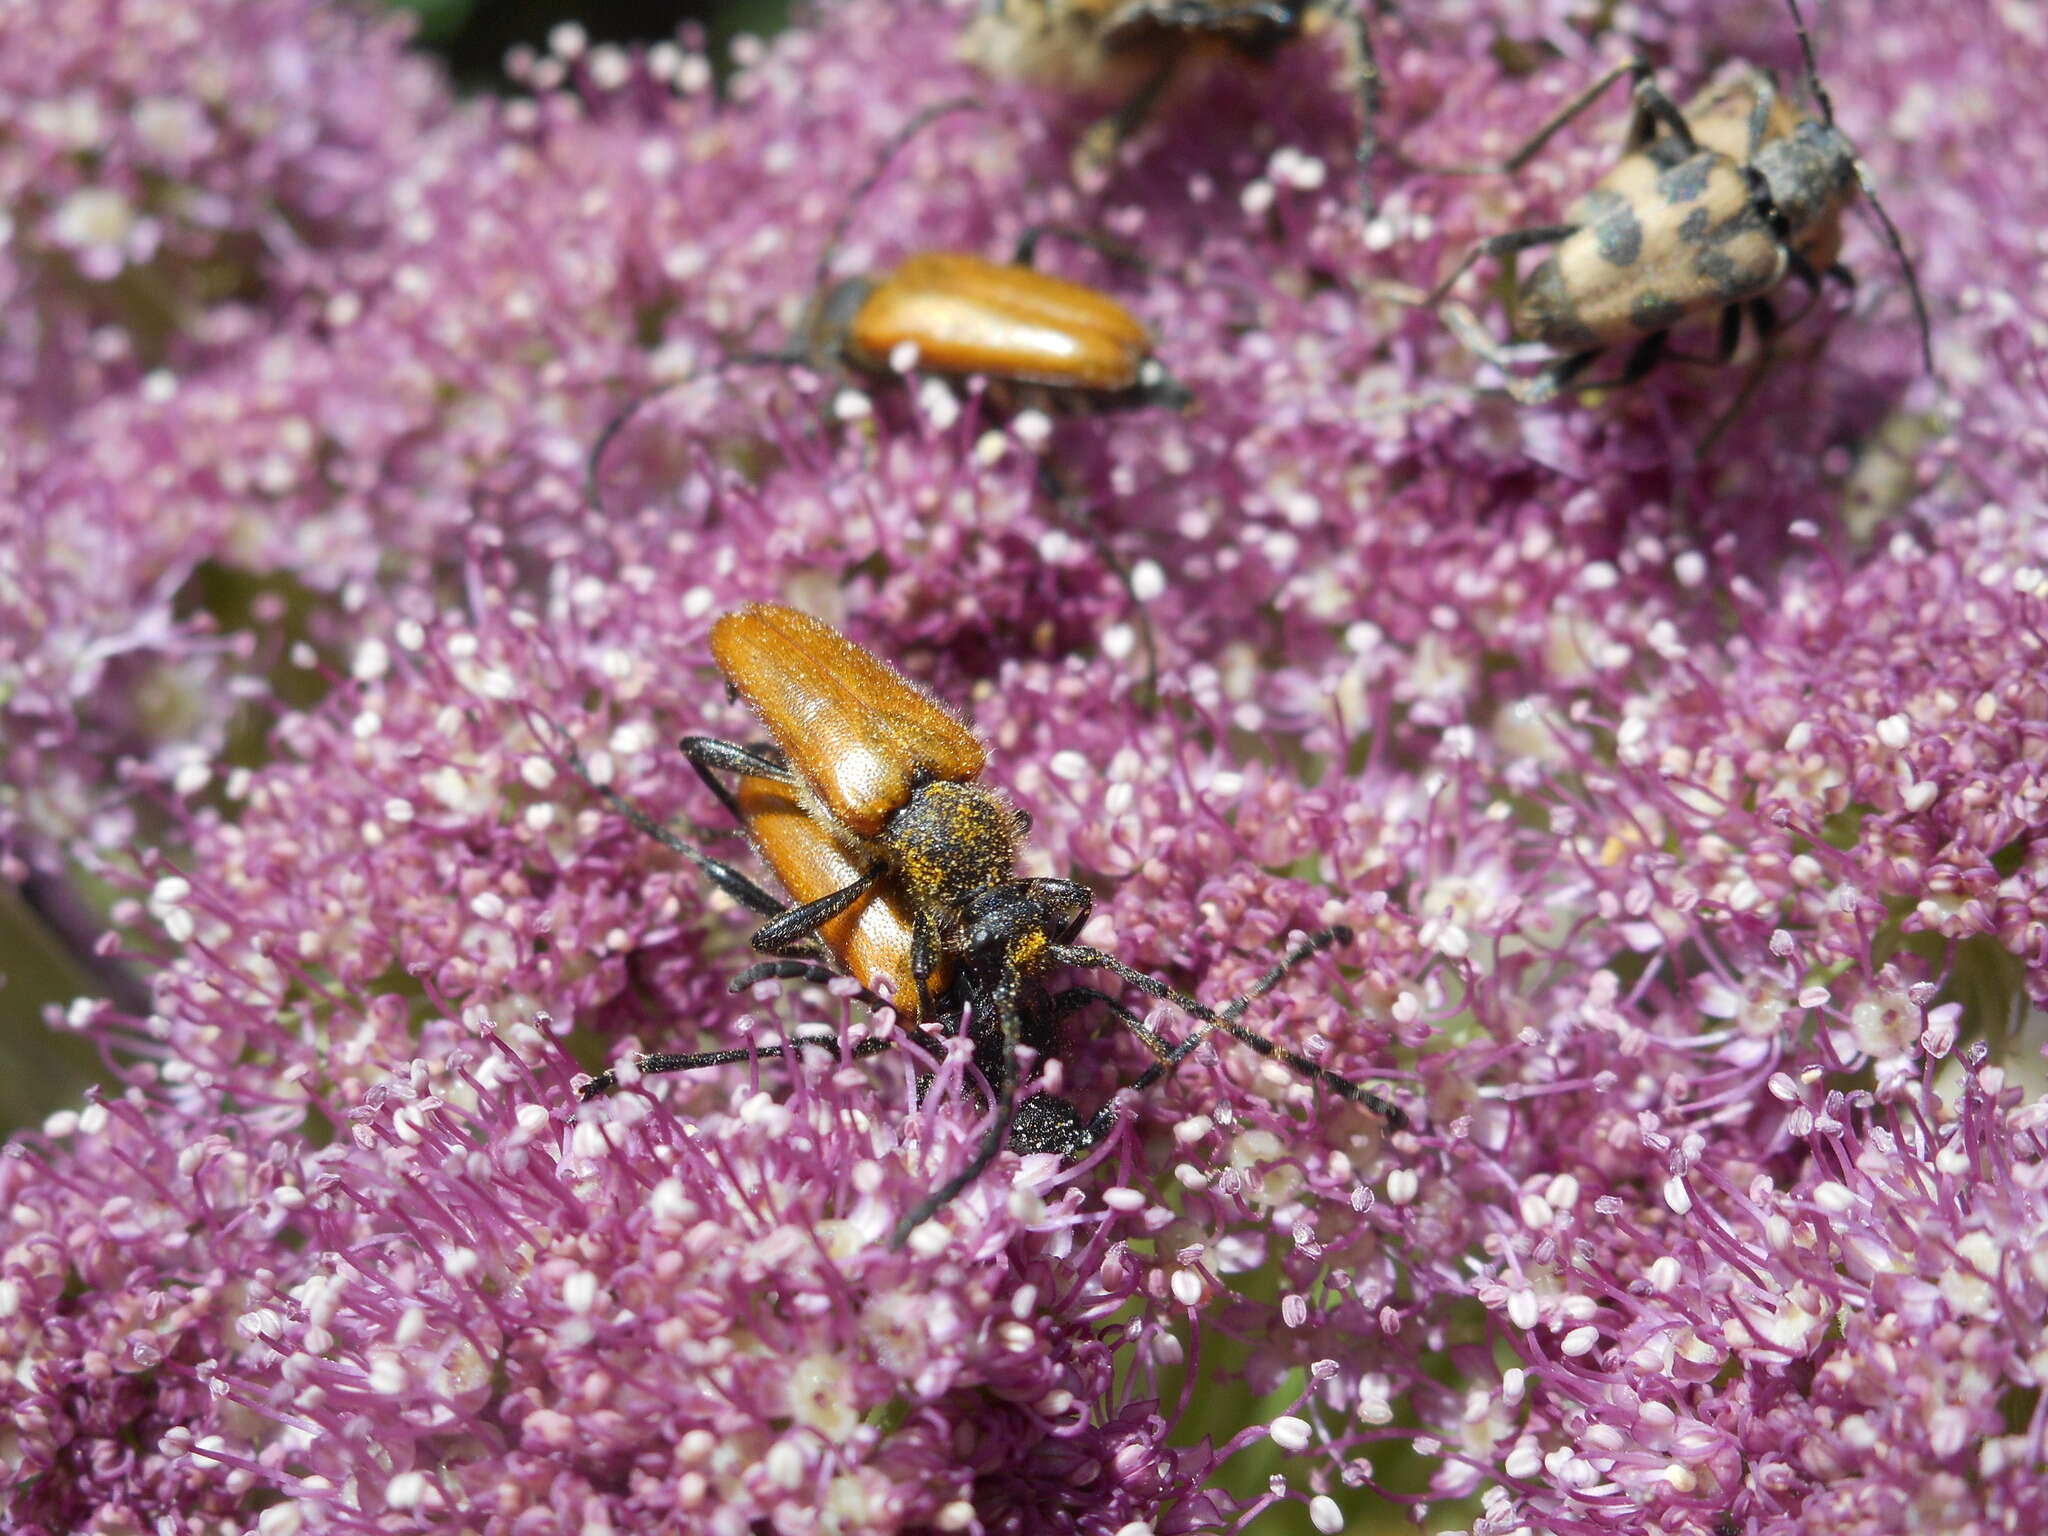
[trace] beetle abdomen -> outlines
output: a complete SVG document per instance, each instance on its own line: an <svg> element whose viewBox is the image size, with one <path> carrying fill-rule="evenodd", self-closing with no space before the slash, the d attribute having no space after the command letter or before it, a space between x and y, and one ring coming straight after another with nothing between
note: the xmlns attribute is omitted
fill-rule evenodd
<svg viewBox="0 0 2048 1536"><path fill-rule="evenodd" d="M1561 350L1575 351L1638 339L1767 291L1785 275L1786 255L1754 204L1741 168L1724 156L1704 151L1667 168L1652 170L1644 157L1632 157L1576 203L1572 213L1585 222L1532 273L1516 312L1517 333Z"/></svg>

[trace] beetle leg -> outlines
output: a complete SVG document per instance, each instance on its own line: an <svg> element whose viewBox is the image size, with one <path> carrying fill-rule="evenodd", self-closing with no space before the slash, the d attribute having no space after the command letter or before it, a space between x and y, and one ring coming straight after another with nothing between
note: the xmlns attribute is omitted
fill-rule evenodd
<svg viewBox="0 0 2048 1536"><path fill-rule="evenodd" d="M714 738L690 736L680 739L678 747L699 777L737 822L744 823L745 819L730 788L716 774L722 771L744 777L760 777L794 788L795 783L778 751L773 754L757 746L743 746Z"/></svg>
<svg viewBox="0 0 2048 1536"><path fill-rule="evenodd" d="M1118 999L1091 987L1075 986L1061 991L1051 997L1051 1018L1054 1023L1094 1003L1099 1003L1115 1013L1127 1029L1159 1060L1165 1061L1177 1047L1149 1028L1138 1014Z"/></svg>
<svg viewBox="0 0 2048 1536"><path fill-rule="evenodd" d="M1424 307L1433 306L1440 302L1460 277L1482 257L1511 255L1541 245L1561 241L1578 232L1580 226L1571 223L1530 227L1485 238L1475 243L1457 265L1420 301Z"/></svg>
<svg viewBox="0 0 2048 1536"><path fill-rule="evenodd" d="M1128 1096L1171 1074L1192 1046L1176 1046L1149 1028L1135 1011L1111 995L1090 987L1076 986L1056 994L1051 1000L1054 1021L1097 1001L1114 1013L1124 1025L1155 1056L1155 1064L1132 1083L1118 1090L1084 1126L1074 1116L1068 1140L1059 1148L1041 1147L1032 1150L1059 1150L1064 1157L1077 1158L1103 1141L1126 1114L1125 1103Z"/></svg>
<svg viewBox="0 0 2048 1536"><path fill-rule="evenodd" d="M710 857L660 823L609 786L596 784L578 749L565 741L563 750L572 772L602 797L636 830L691 862L708 881L747 908L765 917L783 913L786 905L734 867Z"/></svg>
<svg viewBox="0 0 2048 1536"><path fill-rule="evenodd" d="M942 945L936 919L928 908L920 906L913 917L910 956L910 964L920 1007L920 1017L930 1017L933 999L929 990L929 980L937 969L941 960Z"/></svg>
<svg viewBox="0 0 2048 1536"><path fill-rule="evenodd" d="M679 739L679 749L693 765L701 770L714 769L751 777L763 777L785 784L794 783L780 752L754 745L744 746L715 738L690 736Z"/></svg>
<svg viewBox="0 0 2048 1536"><path fill-rule="evenodd" d="M1558 359L1533 378L1525 380L1511 380L1506 387L1509 394L1520 404L1534 406L1548 403L1567 390L1589 386L1579 383L1579 376L1604 354L1604 349L1590 349Z"/></svg>
<svg viewBox="0 0 2048 1536"><path fill-rule="evenodd" d="M1078 1156L1094 1144L1072 1103L1056 1095L1040 1093L1021 1101L1013 1115L1009 1135L1009 1147L1023 1154L1050 1152L1068 1158Z"/></svg>
<svg viewBox="0 0 2048 1536"><path fill-rule="evenodd" d="M1145 673L1139 702L1148 710L1157 703L1158 658L1155 639L1145 607L1137 592L1129 568L1125 565L1093 518L1086 516L1047 460L1038 460L1039 484L1069 530L1079 534L1091 547L1099 560L1124 590L1145 661Z"/></svg>
<svg viewBox="0 0 2048 1536"><path fill-rule="evenodd" d="M986 1132L967 1164L899 1221L892 1235L890 1247L900 1249L915 1230L983 1172L1007 1142L1015 1118L1022 1025L1021 1003L1017 982L1011 980L998 987L988 1001L999 1017L1004 1068L996 1088L996 1104Z"/></svg>
<svg viewBox="0 0 2048 1536"><path fill-rule="evenodd" d="M1619 376L1614 382L1614 387L1622 387L1635 383L1652 371L1664 357L1668 346L1669 331L1658 331L1643 339L1632 350Z"/></svg>
<svg viewBox="0 0 2048 1536"><path fill-rule="evenodd" d="M793 958L766 960L753 964L732 978L728 985L728 992L737 994L764 980L795 980L822 985L839 978L844 974L815 961Z"/></svg>
<svg viewBox="0 0 2048 1536"><path fill-rule="evenodd" d="M1749 303L1749 312L1753 329L1758 337L1759 345L1767 351L1775 337L1779 324L1776 309L1767 297L1760 296Z"/></svg>
<svg viewBox="0 0 2048 1536"><path fill-rule="evenodd" d="M1752 300L1749 308L1760 345L1760 353L1743 384L1729 404L1719 415L1694 450L1695 461L1704 459L1722 435L1745 410L1775 363L1777 355L1772 345L1778 326L1776 311L1766 298Z"/></svg>
<svg viewBox="0 0 2048 1536"><path fill-rule="evenodd" d="M1032 906L1042 928L1056 945L1068 944L1076 937L1092 913L1094 895L1080 882L1057 878L1039 877L1027 881Z"/></svg>
<svg viewBox="0 0 2048 1536"><path fill-rule="evenodd" d="M1469 175L1512 174L1523 168L1563 129L1584 112L1621 78L1632 76L1639 80L1649 78L1650 70L1647 61L1637 58L1613 66L1567 104L1514 153L1500 161L1440 166L1420 167L1431 173L1456 176ZM1633 119L1630 133L1636 131ZM1640 147L1632 142L1629 149Z"/></svg>
<svg viewBox="0 0 2048 1536"><path fill-rule="evenodd" d="M1715 355L1716 363L1724 365L1731 361L1740 342L1743 314L1743 308L1734 304L1723 309Z"/></svg>
<svg viewBox="0 0 2048 1536"><path fill-rule="evenodd" d="M1762 339L1776 330L1776 312L1767 299L1754 299L1747 302L1727 305L1720 312L1717 338L1713 351L1705 356L1667 346L1662 355L1664 360L1688 365L1724 368L1732 362L1739 348L1745 317L1752 320Z"/></svg>
<svg viewBox="0 0 2048 1536"><path fill-rule="evenodd" d="M787 910L786 905L745 875L723 862L705 857L696 861L700 870L713 885L750 910L765 917L775 917Z"/></svg>
<svg viewBox="0 0 2048 1536"><path fill-rule="evenodd" d="M810 902L784 910L750 936L750 946L761 953L791 958L806 958L814 953L805 941L825 922L849 908L881 878L884 870L877 865L843 888Z"/></svg>
<svg viewBox="0 0 2048 1536"><path fill-rule="evenodd" d="M1540 373L1530 377L1517 377L1512 370L1527 357L1517 357L1486 333L1475 317L1460 304L1444 304L1440 311L1446 325L1463 346L1506 376L1499 390L1526 407L1549 403L1572 385L1579 375L1605 352L1598 347L1552 360Z"/></svg>
<svg viewBox="0 0 2048 1536"><path fill-rule="evenodd" d="M826 1035L817 1037L787 1037L786 1044L724 1049L686 1054L659 1052L635 1057L635 1070L642 1076L688 1071L761 1060L779 1058L801 1049L827 1049L837 1058L841 1054L837 1036ZM619 1086L617 1073L609 1068L597 1074L579 1090L579 1097L585 1101L610 1093ZM872 1056L892 1047L893 1039L868 1038L855 1044L852 1054L856 1059Z"/></svg>
<svg viewBox="0 0 2048 1536"><path fill-rule="evenodd" d="M1406 1124L1406 1115L1389 1101L1239 1023L1238 1018L1252 1002L1269 991L1292 969L1326 948L1350 941L1350 929L1334 928L1314 934L1272 968L1259 982L1219 1012L1103 952L1084 947L1056 946L1051 953L1055 963L1109 970L1144 993L1168 1002L1197 1019L1201 1026L1131 1084L1130 1091L1140 1091L1172 1072L1212 1029L1219 1028L1268 1059L1277 1060L1344 1097L1366 1105L1396 1129Z"/></svg>

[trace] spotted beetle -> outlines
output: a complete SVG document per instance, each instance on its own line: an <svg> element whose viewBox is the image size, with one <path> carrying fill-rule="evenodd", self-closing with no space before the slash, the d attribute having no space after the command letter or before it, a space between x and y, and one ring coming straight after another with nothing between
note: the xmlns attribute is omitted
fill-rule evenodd
<svg viewBox="0 0 2048 1536"><path fill-rule="evenodd" d="M1085 135L1075 158L1084 174L1106 165L1118 147L1141 127L1175 80L1204 59L1220 56L1258 63L1300 38L1338 23L1359 103L1360 134L1355 157L1363 190L1374 149L1382 81L1363 9L1366 0L1072 0L988 0L962 39L961 54L993 75L1023 79L1056 89L1117 99L1119 106Z"/></svg>
<svg viewBox="0 0 2048 1536"><path fill-rule="evenodd" d="M1780 323L1770 296L1790 275L1817 297L1823 276L1851 281L1839 262L1842 217L1860 189L1878 218L1904 275L1919 328L1923 361L1932 372L1930 325L1912 263L1854 148L1837 128L1797 0L1788 0L1803 55L1807 90L1820 114L1816 119L1789 103L1764 71L1741 65L1681 109L1658 86L1641 58L1618 66L1593 83L1504 163L1475 169L1515 173L1620 78L1631 78L1633 103L1622 159L1553 224L1512 231L1479 241L1422 302L1437 305L1475 261L1547 245L1555 247L1521 287L1511 317L1515 334L1559 354L1535 377L1514 379L1507 389L1524 404L1552 400L1613 346L1631 346L1615 384L1633 383L1669 356L1671 330L1685 322L1719 312L1721 333L1711 362L1731 361L1747 318L1763 348L1760 373ZM1505 370L1512 362L1464 311L1446 306L1445 315L1466 343Z"/></svg>
<svg viewBox="0 0 2048 1536"><path fill-rule="evenodd" d="M750 943L771 959L741 975L735 987L768 976L826 979L835 966L871 992L884 969L904 984L895 1005L912 1038L932 1051L965 1023L978 1065L997 1096L991 1126L965 1166L903 1219L893 1237L897 1245L985 1169L1003 1146L1080 1156L1110 1132L1119 1117L1114 1099L1085 1123L1069 1102L1043 1092L1019 1104L1020 1050L1052 1051L1062 1018L1094 1002L1110 1008L1156 1057L1130 1087L1141 1091L1173 1071L1216 1028L1399 1127L1406 1121L1397 1106L1238 1022L1245 1009L1306 959L1353 937L1342 927L1311 934L1241 997L1216 1010L1103 952L1074 942L1094 905L1088 888L1071 880L1016 877L1013 866L1029 820L980 779L987 753L970 729L889 665L815 618L779 605L756 604L720 618L710 635L714 659L775 740L761 747L691 736L681 743L686 758L731 812L797 904L791 907L613 797L634 824L684 856L743 905L767 918ZM1047 991L1038 977L1058 966L1104 970L1199 1021L1185 1041L1169 1043L1119 1000L1089 987ZM784 1052L770 1048L640 1057L641 1074L695 1069ZM583 1087L586 1099L617 1087L609 1071ZM856 1055L885 1048L868 1041Z"/></svg>

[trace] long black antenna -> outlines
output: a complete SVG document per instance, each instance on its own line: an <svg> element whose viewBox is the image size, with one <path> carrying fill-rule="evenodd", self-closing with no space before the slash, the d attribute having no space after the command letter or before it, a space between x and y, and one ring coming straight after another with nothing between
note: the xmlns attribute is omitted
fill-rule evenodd
<svg viewBox="0 0 2048 1536"><path fill-rule="evenodd" d="M886 142L873 166L850 193L818 258L809 301L814 307L825 295L832 263L856 214L899 152L932 121L962 110L986 110L986 103L976 98L962 96L943 100L917 112ZM602 498L599 475L602 457L618 434L649 403L670 392L734 366L794 366L807 360L801 344L775 352L731 352L714 364L651 387L630 399L602 428L586 460L586 502L602 515L609 515Z"/></svg>
<svg viewBox="0 0 2048 1536"><path fill-rule="evenodd" d="M813 303L824 294L829 280L831 265L854 217L902 149L931 122L955 112L967 110L987 110L987 104L978 98L962 96L947 99L920 110L886 142L872 168L850 193L819 257L812 285Z"/></svg>
<svg viewBox="0 0 2048 1536"><path fill-rule="evenodd" d="M602 458L614 440L642 409L662 396L736 366L793 366L806 361L802 351L785 352L742 352L730 354L705 367L694 369L682 376L650 387L629 399L604 425L587 455L585 470L585 494L588 505L602 516L611 515L602 498L600 475Z"/></svg>
<svg viewBox="0 0 2048 1536"><path fill-rule="evenodd" d="M1869 170L1859 157L1853 162L1857 178L1866 200L1882 226L1886 241L1894 253L1906 282L1919 330L1924 370L1931 376L1936 372L1931 349L1931 324L1913 264L1906 252L1897 229L1878 196Z"/></svg>
<svg viewBox="0 0 2048 1536"><path fill-rule="evenodd" d="M1820 80L1814 48L1797 0L1787 0L1804 60L1807 89L1821 111L1823 123L1831 128L1834 124L1834 113L1831 99Z"/></svg>
<svg viewBox="0 0 2048 1536"><path fill-rule="evenodd" d="M1920 336L1923 367L1931 376L1935 371L1931 347L1931 325L1915 269L1896 226L1878 196L1874 179L1859 155L1851 160L1861 191L1882 226L1884 237L1896 258L1907 285ZM1819 75L1814 48L1797 0L1786 0L1803 55L1807 90L1819 110L1824 125L1832 129L1835 123L1833 103Z"/></svg>

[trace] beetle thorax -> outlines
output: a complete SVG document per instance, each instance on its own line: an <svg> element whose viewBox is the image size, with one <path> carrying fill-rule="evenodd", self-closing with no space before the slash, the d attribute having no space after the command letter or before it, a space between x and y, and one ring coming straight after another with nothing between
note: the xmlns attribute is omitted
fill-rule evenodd
<svg viewBox="0 0 2048 1536"><path fill-rule="evenodd" d="M934 780L918 785L908 802L893 814L881 838L894 871L916 906L947 912L956 910L977 892L1012 879L1020 831L1016 813L996 791L981 783Z"/></svg>
<svg viewBox="0 0 2048 1536"><path fill-rule="evenodd" d="M1813 227L1840 213L1857 192L1855 153L1845 137L1832 127L1815 120L1805 120L1790 134L1764 144L1751 164L1767 185L1772 203L1785 222L1787 242L1796 246Z"/></svg>
<svg viewBox="0 0 2048 1536"><path fill-rule="evenodd" d="M856 276L839 280L830 286L806 315L803 326L804 345L807 358L815 367L828 368L841 361L853 319L866 302L874 287L873 279L867 276Z"/></svg>

